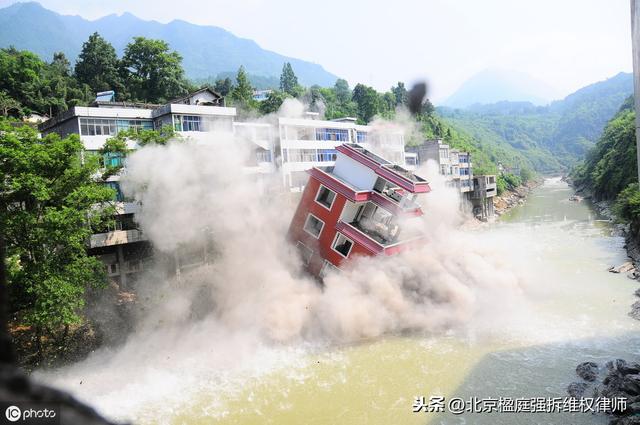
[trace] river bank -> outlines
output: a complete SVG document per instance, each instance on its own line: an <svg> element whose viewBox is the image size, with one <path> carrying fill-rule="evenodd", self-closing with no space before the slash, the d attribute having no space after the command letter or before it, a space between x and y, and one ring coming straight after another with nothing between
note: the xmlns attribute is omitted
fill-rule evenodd
<svg viewBox="0 0 640 425"><path fill-rule="evenodd" d="M494 207L495 215L499 217L514 207L520 205L524 204L528 195L532 190L541 185L544 182L540 180L531 180L526 183L512 190L508 190L494 198Z"/></svg>

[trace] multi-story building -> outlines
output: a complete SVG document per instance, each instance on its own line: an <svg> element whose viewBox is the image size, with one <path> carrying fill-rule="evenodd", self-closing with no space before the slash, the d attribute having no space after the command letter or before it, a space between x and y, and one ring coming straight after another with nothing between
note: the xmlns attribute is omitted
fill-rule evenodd
<svg viewBox="0 0 640 425"><path fill-rule="evenodd" d="M379 156L357 144L340 144L335 147L336 157L333 166L313 167L308 173L308 179L289 231L290 239L296 243L309 272L322 278L329 270L338 269L346 261L356 256L393 255L410 246L421 243L423 237L420 222L415 220L422 215L421 207L416 201L416 195L431 191L427 181L407 170Z"/></svg>
<svg viewBox="0 0 640 425"><path fill-rule="evenodd" d="M273 127L267 124L253 123L234 123L236 110L225 106L221 96L209 89L203 89L163 105L139 104L123 102L113 102L113 93L101 93L90 107L74 107L64 113L41 124L38 129L44 134L54 132L64 136L71 134L79 134L87 154L97 154L109 138L117 135L119 131L134 129L160 129L165 126L171 126L178 135L184 139L199 144L213 143L220 134L238 134L238 140L247 141L250 156L247 160L246 172L255 173L274 172L274 152ZM145 261L150 258L150 247L145 236L138 228L134 218L140 206L124 198L119 186L120 175L110 176L105 183L115 190L117 214L112 228L100 229L90 237L89 252L99 257L105 264L110 277L125 287L144 267ZM102 159L111 165L122 165L124 158L110 156ZM130 150L137 147L135 141L128 141Z"/></svg>
<svg viewBox="0 0 640 425"><path fill-rule="evenodd" d="M213 143L222 135L233 135L239 142L246 142L248 156L245 161L245 171L259 179L262 175L276 172L279 167L285 187L300 192L308 180L307 171L314 167L334 165L338 154L337 147L344 143L357 143L369 151L375 151L397 164L404 164L404 136L401 129L392 125L369 126L357 125L355 118L345 118L332 121L319 120L317 113L307 113L304 119L280 118L276 126L263 122L236 122L236 108L226 107L222 96L209 89L203 89L162 105L121 102L115 102L113 91L99 93L95 101L89 107L74 107L62 114L39 125L42 134L53 132L63 135L79 134L88 155L97 154L107 140L123 130L138 129L159 129L169 126L184 140L203 145ZM119 186L120 175L110 176L105 183L116 191L117 213L112 228L98 230L89 240L90 252L102 259L111 277L125 286L144 268L144 259L149 257L150 248L145 236L134 221L139 205L124 198ZM109 156L102 159L106 165L124 165L125 158ZM129 149L137 149L136 141L128 140ZM179 267L179 252L175 257Z"/></svg>
<svg viewBox="0 0 640 425"><path fill-rule="evenodd" d="M345 143L356 143L368 149L383 155L393 163L404 165L404 135L402 129L393 125L374 127L370 126L356 125L356 118L344 118L330 121L305 118L278 118L279 134L279 146L281 162L281 169L284 185L295 191L301 191L307 181L307 171L313 167L332 166L335 162L337 155L336 147Z"/></svg>
<svg viewBox="0 0 640 425"><path fill-rule="evenodd" d="M471 193L471 200L473 207L473 212L475 216L484 221L487 221L495 216L493 200L497 193L496 176L494 175L477 175L473 177L473 185L474 189Z"/></svg>
<svg viewBox="0 0 640 425"><path fill-rule="evenodd" d="M450 148L451 147L439 139L434 140L426 140L421 145L408 147L406 155L410 153L415 156L415 167L425 164L430 160L437 162L439 174L445 176L450 185L458 188L463 195L463 198L468 198L468 193L473 190L472 179L473 174L472 169L471 157L469 153Z"/></svg>

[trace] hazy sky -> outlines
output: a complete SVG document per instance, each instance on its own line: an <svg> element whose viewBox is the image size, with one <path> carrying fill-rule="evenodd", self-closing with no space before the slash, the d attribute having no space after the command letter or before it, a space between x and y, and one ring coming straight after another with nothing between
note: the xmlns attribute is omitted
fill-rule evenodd
<svg viewBox="0 0 640 425"><path fill-rule="evenodd" d="M93 19L112 13L130 12L142 18L166 22L179 18L193 23L220 26L239 36L252 39L264 48L283 54L315 62L352 83L363 82L385 90L399 80L410 82L418 78L427 78L430 83L430 97L436 101L450 94L471 75L486 68L510 69L525 72L555 88L563 96L585 85L632 69L630 31L629 0L396 0L390 1L366 0L184 0L176 1L148 0L39 0L43 6L64 14L76 14ZM0 8L10 4L14 0L0 0Z"/></svg>

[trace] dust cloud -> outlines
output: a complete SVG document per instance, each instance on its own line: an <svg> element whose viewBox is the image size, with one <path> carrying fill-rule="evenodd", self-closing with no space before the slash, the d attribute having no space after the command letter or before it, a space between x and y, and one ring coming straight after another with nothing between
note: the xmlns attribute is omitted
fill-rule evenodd
<svg viewBox="0 0 640 425"><path fill-rule="evenodd" d="M141 313L124 345L102 349L77 365L39 375L41 379L64 387L99 406L105 413L126 416L140 407L179 393L193 391L200 385L226 382L231 370L262 370L277 364L276 357L285 356L284 365L294 361L302 347L351 343L388 334L408 332L439 332L491 323L522 312L525 306L522 295L527 286L522 260L509 244L488 244L485 232L461 230L461 225L467 218L460 210L457 192L446 187L431 165L422 172L430 180L433 191L420 198L425 214L418 222L427 236L425 245L393 257L356 258L341 272L326 276L324 289L304 273L297 251L286 239L286 233L297 202L282 187L280 175L249 174L242 171L249 147L235 140L231 134L212 134L210 143L176 141L164 146L147 146L131 154L121 184L125 193L143 205L137 221L157 252L169 258L185 247L209 246L209 262L192 267L169 279L151 270L136 284ZM298 105L286 105L297 114Z"/></svg>

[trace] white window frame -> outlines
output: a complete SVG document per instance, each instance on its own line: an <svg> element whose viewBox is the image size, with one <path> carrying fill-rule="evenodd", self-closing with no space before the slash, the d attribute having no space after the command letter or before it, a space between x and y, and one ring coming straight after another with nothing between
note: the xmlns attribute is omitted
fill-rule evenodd
<svg viewBox="0 0 640 425"><path fill-rule="evenodd" d="M312 213L308 213L307 217L306 217L303 229L306 233L310 235L316 239L318 239L321 235L325 225L325 222L317 217L313 214ZM317 236L307 230L307 225L310 219L311 216L323 224Z"/></svg>
<svg viewBox="0 0 640 425"><path fill-rule="evenodd" d="M347 237L343 234L339 232L337 232L331 245L331 249L335 252L337 253L344 258L348 258L355 244L354 241ZM337 250L335 248L337 241L340 236L344 237L347 240L351 242L351 246L349 249L348 253L345 255L340 252Z"/></svg>
<svg viewBox="0 0 640 425"><path fill-rule="evenodd" d="M328 273L327 269L328 270L334 270L337 272L341 271L339 267L336 266L329 261L325 259L323 262L323 264L319 274L320 278L324 278Z"/></svg>
<svg viewBox="0 0 640 425"><path fill-rule="evenodd" d="M334 204L337 197L337 193L326 186L321 184L318 189L317 191L314 199L316 203L329 211L331 211L333 204ZM333 199L328 207L320 202L319 203L318 199L320 192L323 188L327 189L330 192L334 194Z"/></svg>
<svg viewBox="0 0 640 425"><path fill-rule="evenodd" d="M307 266L310 264L314 254L314 251L303 243L299 241L298 241L296 246L305 266ZM305 250L306 253L308 253L308 258L307 260L303 254L302 250Z"/></svg>

